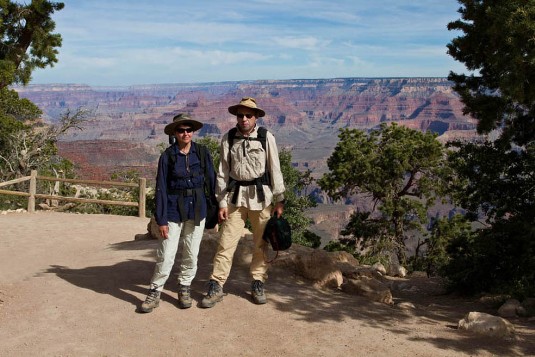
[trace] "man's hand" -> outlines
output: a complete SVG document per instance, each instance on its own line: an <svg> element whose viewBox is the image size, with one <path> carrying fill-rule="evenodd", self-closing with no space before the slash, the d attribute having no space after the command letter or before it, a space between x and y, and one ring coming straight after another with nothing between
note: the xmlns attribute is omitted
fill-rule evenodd
<svg viewBox="0 0 535 357"><path fill-rule="evenodd" d="M282 216L284 209L284 203L282 202L277 202L274 206L273 210L272 211L272 215L276 215L278 218Z"/></svg>
<svg viewBox="0 0 535 357"><path fill-rule="evenodd" d="M219 213L218 217L219 223L223 223L222 222L227 220L228 218L228 207L224 207L219 209Z"/></svg>

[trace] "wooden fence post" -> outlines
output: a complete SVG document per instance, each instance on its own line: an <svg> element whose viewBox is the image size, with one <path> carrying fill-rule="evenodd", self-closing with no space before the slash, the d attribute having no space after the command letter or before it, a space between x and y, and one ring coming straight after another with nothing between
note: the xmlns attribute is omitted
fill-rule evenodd
<svg viewBox="0 0 535 357"><path fill-rule="evenodd" d="M28 207L27 209L29 213L34 213L35 211L35 198L37 182L37 171L35 170L31 170L29 193L30 195L28 199Z"/></svg>
<svg viewBox="0 0 535 357"><path fill-rule="evenodd" d="M146 212L146 178L140 178L139 183L139 217L141 218L145 218Z"/></svg>

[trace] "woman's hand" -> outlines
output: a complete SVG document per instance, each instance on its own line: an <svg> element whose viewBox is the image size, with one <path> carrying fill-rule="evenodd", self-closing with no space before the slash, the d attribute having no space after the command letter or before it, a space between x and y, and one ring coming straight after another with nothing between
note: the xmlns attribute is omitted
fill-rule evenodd
<svg viewBox="0 0 535 357"><path fill-rule="evenodd" d="M169 238L168 237L169 228L166 224L165 226L159 226L159 231L161 236L165 239Z"/></svg>

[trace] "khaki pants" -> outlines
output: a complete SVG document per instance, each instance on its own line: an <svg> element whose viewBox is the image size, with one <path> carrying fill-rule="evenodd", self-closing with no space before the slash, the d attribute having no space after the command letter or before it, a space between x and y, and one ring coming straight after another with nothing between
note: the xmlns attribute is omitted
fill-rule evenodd
<svg viewBox="0 0 535 357"><path fill-rule="evenodd" d="M218 248L213 263L213 272L210 279L217 281L223 287L230 273L234 254L239 241L243 234L245 222L248 218L253 228L253 238L254 246L250 271L253 280L259 280L263 282L267 279L268 264L264 261L264 248L267 243L262 238L263 233L266 225L271 216L272 204L261 211L254 211L244 207L238 207L231 205L228 207L229 213L227 221L222 225Z"/></svg>

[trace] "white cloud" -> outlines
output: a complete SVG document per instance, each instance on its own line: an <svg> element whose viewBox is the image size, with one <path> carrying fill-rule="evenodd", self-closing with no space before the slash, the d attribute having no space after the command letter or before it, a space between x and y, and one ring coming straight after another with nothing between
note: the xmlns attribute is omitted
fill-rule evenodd
<svg viewBox="0 0 535 357"><path fill-rule="evenodd" d="M320 78L352 76L381 76L444 75L457 64L446 54L445 45L455 36L446 29L447 22L459 17L456 10L459 5L441 0L416 0L409 2L394 0L380 0L373 2L362 0L297 0L290 2L281 0L221 1L161 0L157 3L147 0L93 0L89 1L65 0L66 8L54 15L57 22L57 30L64 39L59 58L60 62L53 68L35 71L34 82L58 81L113 85L147 83L174 80L197 81L238 80L244 79Z"/></svg>
<svg viewBox="0 0 535 357"><path fill-rule="evenodd" d="M273 40L275 44L288 48L292 48L306 50L320 50L330 44L330 41L323 40L313 37L280 37Z"/></svg>
<svg viewBox="0 0 535 357"><path fill-rule="evenodd" d="M198 50L192 50L184 48L171 48L154 51L139 51L132 54L130 58L152 64L164 64L168 65L181 64L188 64L197 66L206 65L214 66L244 63L251 61L264 61L270 58L258 53L243 51L239 52L230 51L210 50L206 51Z"/></svg>

